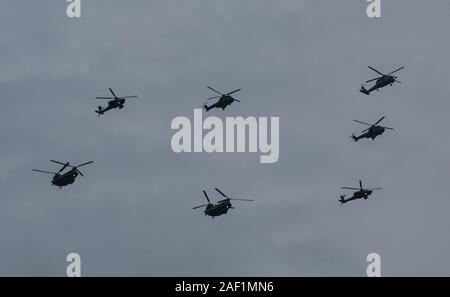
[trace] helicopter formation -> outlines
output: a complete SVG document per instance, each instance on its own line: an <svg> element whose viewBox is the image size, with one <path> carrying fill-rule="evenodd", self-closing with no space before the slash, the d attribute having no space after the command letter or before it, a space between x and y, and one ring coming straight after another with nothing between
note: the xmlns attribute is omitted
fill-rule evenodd
<svg viewBox="0 0 450 297"><path fill-rule="evenodd" d="M370 89L366 89L364 83L361 87L360 92L369 95L374 91L379 91L379 89L383 88L389 85L391 86L395 83L402 83L398 79L398 77L393 75L395 73L405 68L406 67L401 67L387 74L384 74L370 66L367 67L380 75L379 77L365 81L366 84L375 81L375 83ZM385 119L385 115L383 117L373 124L369 124L358 120L353 121L370 127L366 128L368 129L363 130L359 136L352 134L352 138L354 142L358 142L361 139L365 138L372 139L373 142L376 137L380 136L387 130L392 130L394 129L389 127L378 125ZM367 200L371 194L372 195L373 191L383 189L381 188L363 188L361 179L359 182L359 188L345 187L341 187L341 189L347 189L355 191L350 198L345 199L346 194L340 195L339 201L342 205L354 200L361 199Z"/></svg>
<svg viewBox="0 0 450 297"><path fill-rule="evenodd" d="M60 188L73 184L78 176L85 176L78 168L93 163L93 161L89 161L76 166L71 165L69 161L65 163L53 160L49 161L63 166L56 172L35 169L31 169L36 172L49 174L53 175L51 182L52 186L56 186ZM194 207L196 209L205 207L204 211L205 215L214 218L228 213L228 210L234 208L231 201L255 201L250 199L243 199L231 198L217 188L214 189L224 198L216 203L212 203L205 190L203 193L208 203ZM369 65L370 69L381 75L381 76L373 79L367 80L366 83L376 81L372 88L366 89L364 84L359 91L369 96L372 91L391 85L392 86L395 82L400 83L397 78L393 74L405 68L401 67L387 74L383 74ZM364 138L375 140L375 138L381 135L387 130L393 130L393 128L379 125L385 118L384 116L372 125L358 120L353 121L370 127L364 129L358 137L354 134L350 137L356 142ZM205 100L210 100L219 99L215 103L209 106L205 103L203 106L206 112L214 108L225 110L225 108L235 102L242 102L230 96L242 90L238 89L227 93L222 93L208 86L209 89L218 94ZM109 100L106 107L99 106L95 111L99 116L112 109L123 109L127 99L136 98L139 96L117 96L111 88L108 88L113 97L95 97L95 99L102 100ZM346 194L340 195L339 202L343 205L353 200L362 199L367 200L374 190L378 190L382 188L363 188L361 179L359 182L359 188L345 187L341 188L355 191L350 198L345 199ZM68 166L70 170L63 172Z"/></svg>

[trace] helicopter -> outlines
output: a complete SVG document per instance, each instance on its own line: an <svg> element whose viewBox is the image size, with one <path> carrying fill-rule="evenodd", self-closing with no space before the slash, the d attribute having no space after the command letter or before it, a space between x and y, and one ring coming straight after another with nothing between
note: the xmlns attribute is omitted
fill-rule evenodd
<svg viewBox="0 0 450 297"><path fill-rule="evenodd" d="M109 88L109 90L113 96L114 97L96 97L96 99L105 99L110 100L107 107L103 108L102 106L98 106L98 110L94 110L98 115L98 116L102 115L107 111L116 108L122 109L124 106L126 99L139 97L137 96L133 96L117 97L111 88Z"/></svg>
<svg viewBox="0 0 450 297"><path fill-rule="evenodd" d="M216 96L208 98L205 100L210 100L219 98L219 101L209 106L206 105L206 102L203 106L206 111L208 111L213 108L220 108L223 110L229 105L231 105L234 101L241 102L240 100L235 99L230 95L240 91L242 90L240 89L233 91L226 94L223 94L212 88L208 86L209 89L219 94L219 96Z"/></svg>
<svg viewBox="0 0 450 297"><path fill-rule="evenodd" d="M255 200L245 199L239 199L231 198L226 195L217 188L214 189L221 194L225 199L219 201L215 204L211 202L205 190L203 193L205 195L207 202L209 203L194 207L193 209L196 209L207 206L206 207L204 211L205 215L211 216L213 220L215 218L214 217L222 215L227 213L230 208L233 209L233 207L231 203L231 200L247 201L253 201Z"/></svg>
<svg viewBox="0 0 450 297"><path fill-rule="evenodd" d="M81 164L77 166L72 166L69 162L65 163L53 160L50 160L51 162L59 164L64 166L57 172L52 172L34 169L32 169L33 171L42 173L53 174L53 178L51 182L53 186L57 186L61 189L64 185L65 186L69 185L73 183L78 175L84 176L78 168L89 164L93 163L93 161L91 161ZM61 172L68 167L72 168L68 171L64 173Z"/></svg>
<svg viewBox="0 0 450 297"><path fill-rule="evenodd" d="M370 127L365 130L362 131L360 136L355 136L354 134L350 137L356 142L360 139L365 138L369 138L373 140L378 136L383 134L384 133L386 129L391 130L393 130L393 128L382 126L377 125L382 121L384 120L385 116L384 116L374 124L372 125L356 120L354 120L355 122L366 125Z"/></svg>
<svg viewBox="0 0 450 297"><path fill-rule="evenodd" d="M341 206L342 205L350 201L358 199L368 199L371 194L372 194L373 190L379 190L383 188L370 188L364 189L362 186L362 182L360 179L359 182L360 188L342 187L340 188L343 189L355 190L357 191L353 193L353 196L347 199L345 199L346 195L345 194L340 196L340 198L339 202L341 202Z"/></svg>
<svg viewBox="0 0 450 297"><path fill-rule="evenodd" d="M397 81L397 76L396 76L391 75L403 69L405 67L401 67L396 70L393 71L388 74L384 74L382 73L370 66L367 66L371 69L382 76L367 81L364 83L370 83L368 82L376 81L375 85L368 89L365 88L365 84L361 86L360 92L361 92L369 96L371 92L375 90L379 91L379 89L384 87L388 85L392 86L395 82L400 83L402 82L398 80Z"/></svg>

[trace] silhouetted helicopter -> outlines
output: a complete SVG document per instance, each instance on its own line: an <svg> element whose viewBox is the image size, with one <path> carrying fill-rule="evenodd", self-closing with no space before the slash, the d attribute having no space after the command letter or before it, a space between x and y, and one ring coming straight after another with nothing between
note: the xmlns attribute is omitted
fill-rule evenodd
<svg viewBox="0 0 450 297"><path fill-rule="evenodd" d="M214 189L222 195L222 196L226 198L217 202L217 204L212 204L206 192L204 190L203 192L209 204L205 204L192 208L196 209L207 206L206 207L204 211L205 215L211 216L213 220L215 218L214 217L222 215L227 213L229 208L233 209L231 202L231 200L248 201L253 201L255 200L245 199L237 199L231 198L227 196L218 189L216 188Z"/></svg>
<svg viewBox="0 0 450 297"><path fill-rule="evenodd" d="M372 125L356 120L354 120L355 122L366 125L370 126L370 127L362 131L360 136L355 136L353 133L352 137L355 142L356 142L360 139L365 138L369 138L373 140L378 136L383 134L385 130L386 129L393 130L393 128L386 127L377 125L382 121L383 121L385 117L384 116L374 124Z"/></svg>
<svg viewBox="0 0 450 297"><path fill-rule="evenodd" d="M79 167L87 165L93 163L93 161L91 161L81 164L77 166L72 166L69 162L65 163L60 162L52 160L49 161L59 164L64 166L56 173L47 171L32 169L34 171L43 173L54 174L53 178L51 182L53 186L57 186L60 188L72 184L75 180L78 175L85 176L78 169ZM70 170L65 173L61 174L62 171L68 167L71 167L71 170Z"/></svg>
<svg viewBox="0 0 450 297"><path fill-rule="evenodd" d="M371 194L372 194L373 190L379 190L383 188L373 188L363 189L362 185L362 181L360 180L359 182L360 188L342 187L340 188L342 189L346 189L355 190L357 191L353 193L353 196L347 199L345 199L346 195L341 195L340 198L339 202L341 202L341 206L342 205L350 201L358 199L368 199Z"/></svg>
<svg viewBox="0 0 450 297"><path fill-rule="evenodd" d="M230 105L235 101L240 102L242 102L236 99L235 99L231 96L230 95L240 91L242 90L240 89L233 91L226 94L223 94L208 86L209 89L219 94L219 96L216 96L208 98L205 100L210 100L218 98L221 98L217 102L210 106L207 106L206 103L202 106L204 107L206 111L208 111L213 108L220 108L223 110L229 105Z"/></svg>
<svg viewBox="0 0 450 297"><path fill-rule="evenodd" d="M400 83L402 82L397 80L397 76L396 76L391 75L405 68L403 67L402 67L389 73L390 74L384 74L382 73L370 66L368 66L370 69L381 75L381 77L378 77L367 81L364 83L370 83L368 82L376 81L375 85L369 89L367 90L363 84L361 87L360 92L365 93L363 94L370 95L371 91L377 90L377 91L381 88L386 87L384 86L390 85L392 86L394 82Z"/></svg>
<svg viewBox="0 0 450 297"><path fill-rule="evenodd" d="M111 92L114 97L96 97L96 99L105 99L110 100L107 107L103 108L102 106L98 106L98 110L94 110L98 115L99 116L103 114L107 111L116 108L122 109L124 106L126 99L132 98L136 98L138 96L133 96L117 97L111 88L109 88L110 93Z"/></svg>

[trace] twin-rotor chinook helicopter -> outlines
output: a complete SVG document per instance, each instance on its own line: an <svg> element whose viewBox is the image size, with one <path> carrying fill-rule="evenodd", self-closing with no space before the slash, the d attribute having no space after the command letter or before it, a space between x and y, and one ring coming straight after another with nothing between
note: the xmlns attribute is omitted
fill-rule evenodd
<svg viewBox="0 0 450 297"><path fill-rule="evenodd" d="M50 160L51 162L59 164L64 166L57 172L53 172L34 169L32 169L33 171L43 173L52 174L54 175L51 182L53 186L57 186L61 189L64 185L65 186L69 185L73 183L78 175L84 176L80 170L77 168L93 163L93 161L86 162L82 164L76 166L72 166L69 162L65 163L53 160ZM68 172L62 173L67 167L71 167L71 168Z"/></svg>
<svg viewBox="0 0 450 297"><path fill-rule="evenodd" d="M234 208L231 203L231 200L248 201L253 201L255 200L247 199L241 199L231 198L226 195L217 188L214 189L221 194L226 199L221 200L216 203L211 203L211 202L205 190L203 193L205 195L207 202L209 203L194 207L193 209L197 209L199 208L206 207L204 211L205 215L211 216L213 218L227 213L229 209L233 209Z"/></svg>

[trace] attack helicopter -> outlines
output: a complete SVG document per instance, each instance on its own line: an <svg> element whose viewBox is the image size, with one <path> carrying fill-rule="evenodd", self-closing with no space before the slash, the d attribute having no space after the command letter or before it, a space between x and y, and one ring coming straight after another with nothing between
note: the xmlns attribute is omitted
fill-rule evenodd
<svg viewBox="0 0 450 297"><path fill-rule="evenodd" d="M238 89L234 91L224 94L223 94L212 88L208 86L209 89L219 94L220 95L212 97L205 99L207 100L211 100L219 98L219 100L215 103L209 106L206 105L206 102L203 106L206 111L208 111L211 109L216 108L220 108L223 110L229 105L231 105L234 101L238 102L242 102L241 101L234 98L230 95L240 91L242 89Z"/></svg>
<svg viewBox="0 0 450 297"><path fill-rule="evenodd" d="M360 92L361 92L369 96L371 92L375 90L379 91L379 89L389 85L392 86L395 82L400 83L402 82L398 80L397 81L397 76L396 76L391 75L403 69L405 67L401 67L396 70L393 71L388 74L384 74L370 66L367 66L371 69L382 76L366 81L365 83L370 83L368 82L376 81L374 85L369 89L365 89L365 84L361 86Z"/></svg>
<svg viewBox="0 0 450 297"><path fill-rule="evenodd" d="M373 140L378 136L382 135L385 131L386 129L391 130L393 130L393 128L377 125L386 118L384 116L374 124L373 125L369 124L356 120L353 121L355 122L366 125L371 127L366 129L361 132L362 134L356 137L354 133L351 137L356 142L361 139L364 138L369 138Z"/></svg>
<svg viewBox="0 0 450 297"><path fill-rule="evenodd" d="M105 99L110 100L105 108L101 107L103 106L98 106L98 110L94 111L99 115L97 116L103 115L106 111L117 108L122 109L124 106L126 99L135 98L139 97L137 96L131 96L117 97L114 92L110 87L109 90L113 96L114 97L96 97L96 99Z"/></svg>
<svg viewBox="0 0 450 297"><path fill-rule="evenodd" d="M362 182L360 179L359 182L360 188L345 187L341 187L341 189L357 190L353 194L351 198L345 199L346 195L345 194L340 196L340 200L339 201L342 205L350 201L358 199L368 199L369 197L373 192L373 190L379 190L383 188L368 188L366 189L362 187Z"/></svg>
<svg viewBox="0 0 450 297"><path fill-rule="evenodd" d="M52 186L56 186L60 188L60 189L64 186L70 185L70 184L74 183L75 180L78 175L84 176L78 168L89 164L93 163L93 161L91 161L81 164L77 166L72 166L69 162L65 163L53 160L50 160L51 162L59 164L64 166L57 172L52 172L34 169L32 169L33 171L43 173L52 174L54 175L51 182ZM71 168L68 172L62 173L67 167L71 167Z"/></svg>
<svg viewBox="0 0 450 297"><path fill-rule="evenodd" d="M202 207L206 207L204 211L205 215L211 216L213 218L227 213L229 209L233 209L234 208L231 203L231 200L248 201L253 201L255 200L245 199L241 199L231 198L226 195L217 188L214 189L221 194L225 199L219 201L215 204L211 202L205 190L203 193L205 195L207 202L209 203L194 207L193 209L197 209Z"/></svg>

